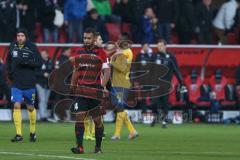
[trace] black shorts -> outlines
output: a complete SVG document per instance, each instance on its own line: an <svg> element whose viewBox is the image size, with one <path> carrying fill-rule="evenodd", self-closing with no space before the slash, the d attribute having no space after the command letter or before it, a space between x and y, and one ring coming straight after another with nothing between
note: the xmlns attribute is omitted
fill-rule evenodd
<svg viewBox="0 0 240 160"><path fill-rule="evenodd" d="M94 99L87 98L83 97L78 97L80 98L76 98L74 103L73 104L71 108L71 111L76 113L77 112L86 111L90 111L98 107L99 107L99 106L101 103L101 101Z"/></svg>

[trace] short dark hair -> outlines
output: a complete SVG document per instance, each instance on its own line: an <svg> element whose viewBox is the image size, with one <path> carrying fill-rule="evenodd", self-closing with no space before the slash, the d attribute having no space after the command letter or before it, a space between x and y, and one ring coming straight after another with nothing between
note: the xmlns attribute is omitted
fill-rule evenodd
<svg viewBox="0 0 240 160"><path fill-rule="evenodd" d="M86 28L84 32L85 33L92 33L95 37L97 33L95 29L93 28Z"/></svg>
<svg viewBox="0 0 240 160"><path fill-rule="evenodd" d="M19 28L16 33L16 35L19 33L23 33L27 39L28 37L28 33L26 29L24 28Z"/></svg>
<svg viewBox="0 0 240 160"><path fill-rule="evenodd" d="M120 40L129 40L130 38L129 34L127 32L123 32L121 35Z"/></svg>
<svg viewBox="0 0 240 160"><path fill-rule="evenodd" d="M150 44L146 41L143 41L141 44L143 47L146 43L148 45Z"/></svg>
<svg viewBox="0 0 240 160"><path fill-rule="evenodd" d="M89 12L90 16L92 14L98 13L96 9L94 8L90 10Z"/></svg>
<svg viewBox="0 0 240 160"><path fill-rule="evenodd" d="M157 44L160 43L164 43L164 45L167 45L167 41L163 39L159 39L157 42Z"/></svg>

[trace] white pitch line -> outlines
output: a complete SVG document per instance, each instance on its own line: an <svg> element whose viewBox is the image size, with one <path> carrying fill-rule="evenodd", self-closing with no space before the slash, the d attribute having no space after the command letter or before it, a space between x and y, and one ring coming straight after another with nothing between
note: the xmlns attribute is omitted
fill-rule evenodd
<svg viewBox="0 0 240 160"><path fill-rule="evenodd" d="M97 159L82 158L75 157L65 156L50 155L38 154L30 154L24 153L8 152L0 152L0 154L5 155L15 155L26 156L39 157L52 158L65 159L80 160L95 160Z"/></svg>

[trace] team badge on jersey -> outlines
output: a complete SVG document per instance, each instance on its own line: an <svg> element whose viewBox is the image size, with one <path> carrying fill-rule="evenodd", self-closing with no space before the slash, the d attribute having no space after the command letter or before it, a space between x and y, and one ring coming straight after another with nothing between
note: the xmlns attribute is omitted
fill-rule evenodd
<svg viewBox="0 0 240 160"><path fill-rule="evenodd" d="M18 57L18 51L13 51L13 57Z"/></svg>

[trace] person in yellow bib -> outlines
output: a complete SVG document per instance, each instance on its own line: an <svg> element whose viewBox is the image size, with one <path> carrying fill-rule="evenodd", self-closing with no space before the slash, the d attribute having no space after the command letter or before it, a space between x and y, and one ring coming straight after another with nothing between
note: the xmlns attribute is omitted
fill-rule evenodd
<svg viewBox="0 0 240 160"><path fill-rule="evenodd" d="M113 140L119 140L120 138L121 129L123 124L124 123L129 131L129 139L133 139L137 137L138 133L133 126L130 120L126 111L124 110L128 96L128 92L131 86L130 78L129 76L131 68L132 58L133 60L133 54L130 48L125 46L129 46L128 35L123 35L120 40L119 47L120 49L115 52L111 58L110 64L111 64L112 73L111 80L112 85L111 94L111 98L112 104L116 106L116 112L117 110L115 129L114 135L110 138Z"/></svg>

